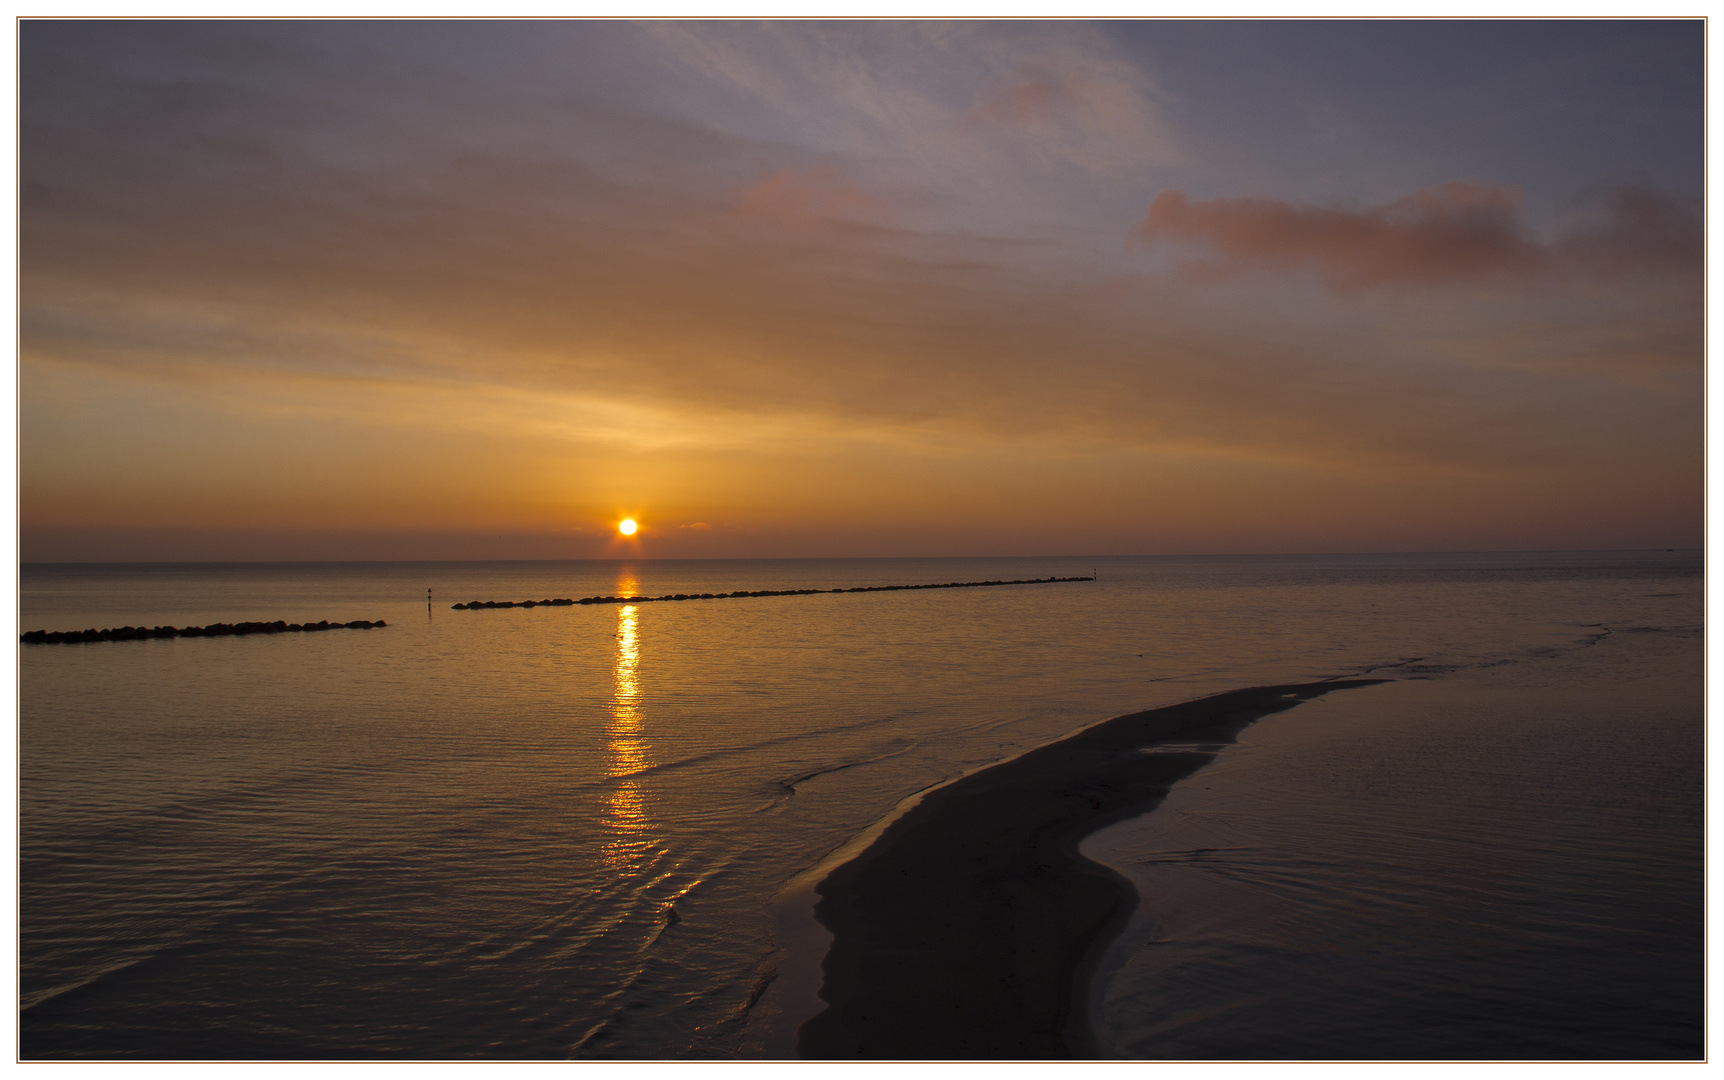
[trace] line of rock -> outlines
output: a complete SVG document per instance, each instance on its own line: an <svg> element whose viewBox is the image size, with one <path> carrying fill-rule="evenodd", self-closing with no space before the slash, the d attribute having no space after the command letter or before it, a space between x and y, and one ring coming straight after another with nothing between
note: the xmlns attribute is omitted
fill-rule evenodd
<svg viewBox="0 0 1724 1080"><path fill-rule="evenodd" d="M1038 579L1000 580L913 585L864 586L850 588L736 591L727 593L671 594L660 596L634 596L630 597L600 596L577 599L549 599L534 601L476 601L452 604L452 610L473 610L503 608L532 608L546 606L564 606L746 598L835 593L855 593L1057 583L1095 580L1092 576L1052 577Z"/></svg>
<svg viewBox="0 0 1724 1080"><path fill-rule="evenodd" d="M24 643L40 644L53 643L77 643L99 641L118 641L181 637L208 637L291 632L314 632L337 629L366 629L387 627L384 620L358 620L347 622L288 623L280 620L273 622L212 623L206 626L181 627L167 626L90 629L79 631L51 632L40 630L22 633L20 640Z"/></svg>

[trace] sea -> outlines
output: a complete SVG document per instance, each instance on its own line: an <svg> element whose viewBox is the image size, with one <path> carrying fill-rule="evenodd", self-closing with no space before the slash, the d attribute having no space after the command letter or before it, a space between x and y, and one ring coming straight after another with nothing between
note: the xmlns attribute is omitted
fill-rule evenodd
<svg viewBox="0 0 1724 1080"><path fill-rule="evenodd" d="M1368 675L1383 684L1338 691L1259 721L1150 811L1089 836L1081 850L1134 884L1138 905L1090 979L1089 1018L1104 1056L1126 1059L1677 1059L1703 1056L1703 556L1697 550L1632 552L951 559L56 565L20 567L20 630L384 619L385 629L19 646L18 813L20 1055L26 1059L751 1059L793 1055L795 1027L816 1013L825 937L806 904L808 883L919 792L1112 717L1242 687ZM453 603L1092 576L1096 580L977 588L474 610Z"/></svg>

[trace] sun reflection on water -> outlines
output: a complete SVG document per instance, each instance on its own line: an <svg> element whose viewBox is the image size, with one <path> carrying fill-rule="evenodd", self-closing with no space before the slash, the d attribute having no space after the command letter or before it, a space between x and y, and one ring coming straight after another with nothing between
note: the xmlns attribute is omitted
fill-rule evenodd
<svg viewBox="0 0 1724 1080"><path fill-rule="evenodd" d="M615 869L637 860L649 845L644 785L633 776L651 764L641 711L638 669L640 660L639 607L630 603L618 608L613 694L610 704L610 722L607 729L607 776L620 779L607 798L606 819L612 834L603 848L607 864ZM626 574L626 580L619 581L618 594L632 595L636 587L632 574Z"/></svg>

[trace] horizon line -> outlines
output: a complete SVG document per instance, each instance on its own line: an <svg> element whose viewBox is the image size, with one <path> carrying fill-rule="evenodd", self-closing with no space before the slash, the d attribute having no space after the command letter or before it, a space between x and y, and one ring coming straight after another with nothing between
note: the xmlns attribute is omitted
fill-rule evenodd
<svg viewBox="0 0 1724 1080"><path fill-rule="evenodd" d="M650 562L879 561L1013 559L1098 559L1323 557L1385 555L1488 555L1663 553L1706 552L1705 546L1693 547L1577 548L1524 548L1315 551L1304 552L1248 551L1112 554L925 555L718 556L512 559L366 559L232 560L204 559L164 560L18 560L16 566L124 566L371 565L478 564L495 563L617 563Z"/></svg>

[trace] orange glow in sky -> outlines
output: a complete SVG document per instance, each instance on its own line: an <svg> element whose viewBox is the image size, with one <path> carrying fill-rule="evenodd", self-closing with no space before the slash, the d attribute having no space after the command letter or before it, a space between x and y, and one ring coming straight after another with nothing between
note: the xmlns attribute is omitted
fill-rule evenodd
<svg viewBox="0 0 1724 1080"><path fill-rule="evenodd" d="M1442 36L1387 24L965 23L321 23L25 20L20 27L19 498L24 561L587 558L676 558L1601 549L1698 546L1704 536L1704 24L1697 22L1445 24ZM1394 92L1368 93L1351 55L1376 56ZM620 506L651 507L652 531L615 516ZM1475 123L1478 101L1509 102L1491 126ZM388 54L401 62L355 72L353 56Z"/></svg>

